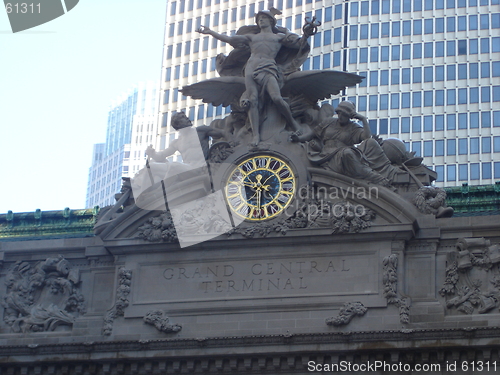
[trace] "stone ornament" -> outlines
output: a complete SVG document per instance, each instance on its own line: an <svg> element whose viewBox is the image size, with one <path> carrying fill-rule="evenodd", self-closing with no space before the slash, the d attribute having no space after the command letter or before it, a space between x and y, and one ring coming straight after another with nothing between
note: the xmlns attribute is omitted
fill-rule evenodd
<svg viewBox="0 0 500 375"><path fill-rule="evenodd" d="M446 192L441 188L433 186L421 186L414 196L413 201L414 204L421 213L428 214L434 214L437 218L444 217L450 217L453 213L453 209L449 207L446 207Z"/></svg>
<svg viewBox="0 0 500 375"><path fill-rule="evenodd" d="M500 244L494 244L492 246L490 241L483 238L462 238L457 241L455 251L448 253L448 266L446 269L446 277L445 282L439 292L441 296L446 299L446 307L449 309L454 309L466 314L472 314L476 313L483 314L488 312L499 306L500 296Z"/></svg>
<svg viewBox="0 0 500 375"><path fill-rule="evenodd" d="M79 289L80 285L79 271L73 267L63 256L59 255L58 257L48 258L33 265L24 261L17 261L9 270L6 277L7 292L3 302L5 323L10 326L13 332L19 333L53 331L60 325L72 326L77 317L86 312L85 301Z"/></svg>
<svg viewBox="0 0 500 375"><path fill-rule="evenodd" d="M177 234L174 225L172 217L169 211L165 211L159 215L155 217L149 218L147 222L138 228L138 237L143 239L149 242L177 242Z"/></svg>
<svg viewBox="0 0 500 375"><path fill-rule="evenodd" d="M169 319L166 315L166 313L160 310L152 310L147 313L143 318L144 322L147 324L153 325L158 331L166 333L178 332L182 329L182 325L173 324L169 324Z"/></svg>
<svg viewBox="0 0 500 375"><path fill-rule="evenodd" d="M325 322L329 325L337 326L346 325L351 322L352 318L356 316L364 316L368 309L360 302L346 302L339 312L338 316L334 317L327 318Z"/></svg>
<svg viewBox="0 0 500 375"><path fill-rule="evenodd" d="M131 288L132 271L128 269L122 267L119 271L118 278L118 283L119 285L116 292L116 301L114 305L107 313L104 319L104 325L102 330L102 334L106 336L111 335L113 328L113 323L116 318L120 316L124 316L125 309L129 304L128 295L130 294Z"/></svg>
<svg viewBox="0 0 500 375"><path fill-rule="evenodd" d="M404 324L409 324L410 308L409 299L407 298L400 297L397 291L397 284L398 280L397 271L398 258L396 254L392 254L383 259L383 273L384 295L387 300L387 303L394 305L398 307L400 312L400 322Z"/></svg>
<svg viewBox="0 0 500 375"><path fill-rule="evenodd" d="M149 218L147 222L138 228L138 237L150 242L178 242L178 236L189 237L193 235L210 235L215 236L219 234L223 234L231 230L232 226L228 221L227 213L221 211L221 207L226 207L218 203L221 198L214 195L205 199L195 201L184 209L178 209L168 210L155 217Z"/></svg>

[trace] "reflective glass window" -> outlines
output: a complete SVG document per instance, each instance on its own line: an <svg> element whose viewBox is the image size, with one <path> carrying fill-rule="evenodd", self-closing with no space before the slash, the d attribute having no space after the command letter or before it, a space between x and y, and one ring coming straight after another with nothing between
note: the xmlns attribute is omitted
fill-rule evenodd
<svg viewBox="0 0 500 375"><path fill-rule="evenodd" d="M435 143L435 155L438 156L444 156L444 140L436 140Z"/></svg>
<svg viewBox="0 0 500 375"><path fill-rule="evenodd" d="M473 137L475 138L470 138L469 144L470 148L470 154L478 154L479 152L479 137Z"/></svg>
<svg viewBox="0 0 500 375"><path fill-rule="evenodd" d="M443 33L444 31L444 18L436 18L435 21L435 32L438 33Z"/></svg>
<svg viewBox="0 0 500 375"><path fill-rule="evenodd" d="M482 168L482 178L485 179L490 179L492 178L491 169L491 163L489 162L485 163L481 163Z"/></svg>
<svg viewBox="0 0 500 375"><path fill-rule="evenodd" d="M390 23L388 22L383 22L381 26L381 37L388 37L390 34Z"/></svg>
<svg viewBox="0 0 500 375"><path fill-rule="evenodd" d="M411 21L407 20L409 21L403 21L403 30L402 35L405 36L411 35Z"/></svg>
<svg viewBox="0 0 500 375"><path fill-rule="evenodd" d="M467 40L459 40L458 43L458 55L467 55Z"/></svg>
<svg viewBox="0 0 500 375"><path fill-rule="evenodd" d="M479 128L479 121L480 123L479 117L479 113L477 112L471 112L469 115L469 126L471 129L475 128Z"/></svg>
<svg viewBox="0 0 500 375"><path fill-rule="evenodd" d="M368 39L369 33L369 29L367 24L364 24L360 26L360 39Z"/></svg>
<svg viewBox="0 0 500 375"><path fill-rule="evenodd" d="M478 16L476 15L469 15L469 30L477 30L478 28Z"/></svg>
<svg viewBox="0 0 500 375"><path fill-rule="evenodd" d="M466 129L467 127L467 114L463 113L458 115L458 128L461 129Z"/></svg>
<svg viewBox="0 0 500 375"><path fill-rule="evenodd" d="M381 61L389 61L389 46L382 46L381 49Z"/></svg>
<svg viewBox="0 0 500 375"><path fill-rule="evenodd" d="M481 152L484 153L491 153L491 137L482 137L481 140Z"/></svg>
<svg viewBox="0 0 500 375"><path fill-rule="evenodd" d="M425 43L424 44L424 57L427 58L432 58L433 56L433 42L427 42Z"/></svg>
<svg viewBox="0 0 500 375"><path fill-rule="evenodd" d="M445 49L444 51L445 44L444 46L444 41L439 41L435 43L435 56L438 57L443 57L444 55Z"/></svg>
<svg viewBox="0 0 500 375"><path fill-rule="evenodd" d="M433 91L424 91L424 106L427 107L432 107L433 105Z"/></svg>
<svg viewBox="0 0 500 375"><path fill-rule="evenodd" d="M402 118L401 119L401 132L404 133L409 133L410 131L410 117L404 117Z"/></svg>
<svg viewBox="0 0 500 375"><path fill-rule="evenodd" d="M410 68L403 68L402 71L402 82L403 84L407 84L411 82L411 72Z"/></svg>
<svg viewBox="0 0 500 375"><path fill-rule="evenodd" d="M433 21L435 21L431 18L429 19L425 19L424 22L424 30L425 34L432 34L433 32Z"/></svg>
<svg viewBox="0 0 500 375"><path fill-rule="evenodd" d="M361 4L361 16L368 15L369 15L369 1L362 1Z"/></svg>
<svg viewBox="0 0 500 375"><path fill-rule="evenodd" d="M449 32L454 32L455 30L455 21L456 21L455 17L447 17L446 20L447 28L446 26L446 31Z"/></svg>
<svg viewBox="0 0 500 375"><path fill-rule="evenodd" d="M398 45L393 45L392 48L391 60L400 60L400 46Z"/></svg>
<svg viewBox="0 0 500 375"><path fill-rule="evenodd" d="M443 106L444 104L444 90L436 90L435 93L435 105L438 106Z"/></svg>
<svg viewBox="0 0 500 375"><path fill-rule="evenodd" d="M424 131L427 132L432 131L433 129L433 116L431 115L426 115L428 116L424 116Z"/></svg>
<svg viewBox="0 0 500 375"><path fill-rule="evenodd" d="M454 165L448 165L446 166L447 174L447 181L456 181L456 166Z"/></svg>
<svg viewBox="0 0 500 375"><path fill-rule="evenodd" d="M422 68L420 67L415 67L417 68L413 68L413 83L421 83L422 81Z"/></svg>
<svg viewBox="0 0 500 375"><path fill-rule="evenodd" d="M465 88L462 88L458 89L458 104L467 104L467 89Z"/></svg>
<svg viewBox="0 0 500 375"><path fill-rule="evenodd" d="M468 149L467 145L468 141L466 138L462 138L458 139L458 154L461 155L465 155L468 153Z"/></svg>
<svg viewBox="0 0 500 375"><path fill-rule="evenodd" d="M469 42L469 54L478 54L478 40L476 39L470 39Z"/></svg>
<svg viewBox="0 0 500 375"><path fill-rule="evenodd" d="M382 110L387 110L388 108L388 94L381 94L380 97L379 109ZM386 133L384 134L387 134L387 130ZM386 127L387 129L387 124Z"/></svg>
<svg viewBox="0 0 500 375"><path fill-rule="evenodd" d="M447 126L447 130L455 130L456 128L456 114L447 114L446 116Z"/></svg>
<svg viewBox="0 0 500 375"><path fill-rule="evenodd" d="M413 58L415 59L422 58L422 43L414 43L413 46Z"/></svg>
<svg viewBox="0 0 500 375"><path fill-rule="evenodd" d="M412 107L414 108L418 108L422 106L422 93L419 91L415 92L413 92L412 97Z"/></svg>
<svg viewBox="0 0 500 375"><path fill-rule="evenodd" d="M399 133L399 118L391 118L390 123L390 132L391 134L395 134Z"/></svg>
<svg viewBox="0 0 500 375"><path fill-rule="evenodd" d="M489 38L481 38L480 41L480 45L481 53L488 53L490 52L489 43L490 42Z"/></svg>
<svg viewBox="0 0 500 375"><path fill-rule="evenodd" d="M400 22L398 21L393 21L392 24L392 35L393 37L400 36Z"/></svg>
<svg viewBox="0 0 500 375"><path fill-rule="evenodd" d="M452 40L453 41L448 41L446 42L446 46L447 56L454 56L456 53L456 41Z"/></svg>
<svg viewBox="0 0 500 375"><path fill-rule="evenodd" d="M447 139L446 142L446 147L447 149L445 154L449 156L456 155L456 139Z"/></svg>
<svg viewBox="0 0 500 375"><path fill-rule="evenodd" d="M439 65L435 67L436 70L434 76L436 77L436 81L444 81L444 65Z"/></svg>
<svg viewBox="0 0 500 375"><path fill-rule="evenodd" d="M400 78L399 69L392 69L391 72L391 85L396 85L400 83Z"/></svg>
<svg viewBox="0 0 500 375"><path fill-rule="evenodd" d="M490 128L491 126L491 113L489 112L481 112L481 127L484 128Z"/></svg>
<svg viewBox="0 0 500 375"><path fill-rule="evenodd" d="M401 97L402 99L402 108L410 108L410 93L402 93Z"/></svg>
<svg viewBox="0 0 500 375"><path fill-rule="evenodd" d="M359 61L360 63L364 63L368 62L368 48L361 48L360 50L360 54Z"/></svg>
<svg viewBox="0 0 500 375"><path fill-rule="evenodd" d="M436 131L440 131L444 130L444 115L436 115L435 118L435 129Z"/></svg>
<svg viewBox="0 0 500 375"><path fill-rule="evenodd" d="M459 164L459 181L467 181L468 179L468 165L466 164Z"/></svg>
<svg viewBox="0 0 500 375"><path fill-rule="evenodd" d="M370 47L370 62L378 62L378 47Z"/></svg>

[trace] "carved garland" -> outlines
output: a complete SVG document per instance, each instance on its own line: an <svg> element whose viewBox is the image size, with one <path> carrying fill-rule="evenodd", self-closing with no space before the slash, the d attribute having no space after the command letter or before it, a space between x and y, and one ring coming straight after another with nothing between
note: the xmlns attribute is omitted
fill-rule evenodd
<svg viewBox="0 0 500 375"><path fill-rule="evenodd" d="M7 292L3 302L5 323L10 326L13 332L31 332L52 331L61 325L72 326L78 315L86 313L84 297L79 290L80 279L79 272L60 254L57 258L48 258L44 261L39 262L34 266L27 262L21 261L16 262L9 270L6 277Z"/></svg>
<svg viewBox="0 0 500 375"><path fill-rule="evenodd" d="M340 310L338 316L334 317L327 318L325 322L329 325L337 326L346 325L351 321L353 317L358 316L363 316L367 312L367 308L360 302L346 302Z"/></svg>
<svg viewBox="0 0 500 375"><path fill-rule="evenodd" d="M241 225L228 232L228 236L237 233L247 238L253 238L258 235L262 237L267 237L270 233L275 232L286 235L289 229L312 228L331 228L333 234L357 233L371 226L372 222L376 216L375 212L362 205L354 205L350 202L344 201L333 203L319 200L309 203L302 203L292 216L273 223L259 223L248 225Z"/></svg>
<svg viewBox="0 0 500 375"><path fill-rule="evenodd" d="M398 258L396 254L392 254L383 259L383 273L384 295L387 300L387 304L392 304L398 307L400 316L400 322L404 324L409 324L410 306L410 302L408 298L399 297L397 290L397 280L398 282L397 270Z"/></svg>
<svg viewBox="0 0 500 375"><path fill-rule="evenodd" d="M107 313L104 319L104 325L102 330L102 334L106 336L111 335L113 329L113 325L115 318L120 316L124 316L124 310L129 304L128 296L131 289L131 285L132 271L128 269L122 267L119 271L118 276L118 283L119 285L116 292L116 301L114 305Z"/></svg>
<svg viewBox="0 0 500 375"><path fill-rule="evenodd" d="M147 313L143 318L144 322L147 324L153 325L158 331L166 333L179 332L182 328L182 326L177 324L169 324L169 319L166 315L166 313L160 310L152 310Z"/></svg>

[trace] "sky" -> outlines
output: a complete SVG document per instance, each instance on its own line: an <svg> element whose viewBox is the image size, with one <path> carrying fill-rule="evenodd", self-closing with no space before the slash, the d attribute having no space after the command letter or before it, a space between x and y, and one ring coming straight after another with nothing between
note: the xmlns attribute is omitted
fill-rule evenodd
<svg viewBox="0 0 500 375"><path fill-rule="evenodd" d="M93 144L105 142L107 115L111 103L142 81L159 80L161 73L166 0L80 0L76 7L59 18L34 28L16 33L12 33L6 11L0 11L0 215L8 211L25 212L55 210L84 208L89 168L91 164Z"/></svg>

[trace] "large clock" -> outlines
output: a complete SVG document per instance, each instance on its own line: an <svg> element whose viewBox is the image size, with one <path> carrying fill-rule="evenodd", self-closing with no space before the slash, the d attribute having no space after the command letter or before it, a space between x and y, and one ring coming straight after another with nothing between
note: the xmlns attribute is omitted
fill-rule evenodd
<svg viewBox="0 0 500 375"><path fill-rule="evenodd" d="M270 155L255 155L257 156L248 157L237 163L230 173L226 181L225 192L227 202L233 212L240 217L252 221L260 221L274 218L284 211L291 203L296 190L296 179L293 171L290 165L282 159L278 157Z"/></svg>

